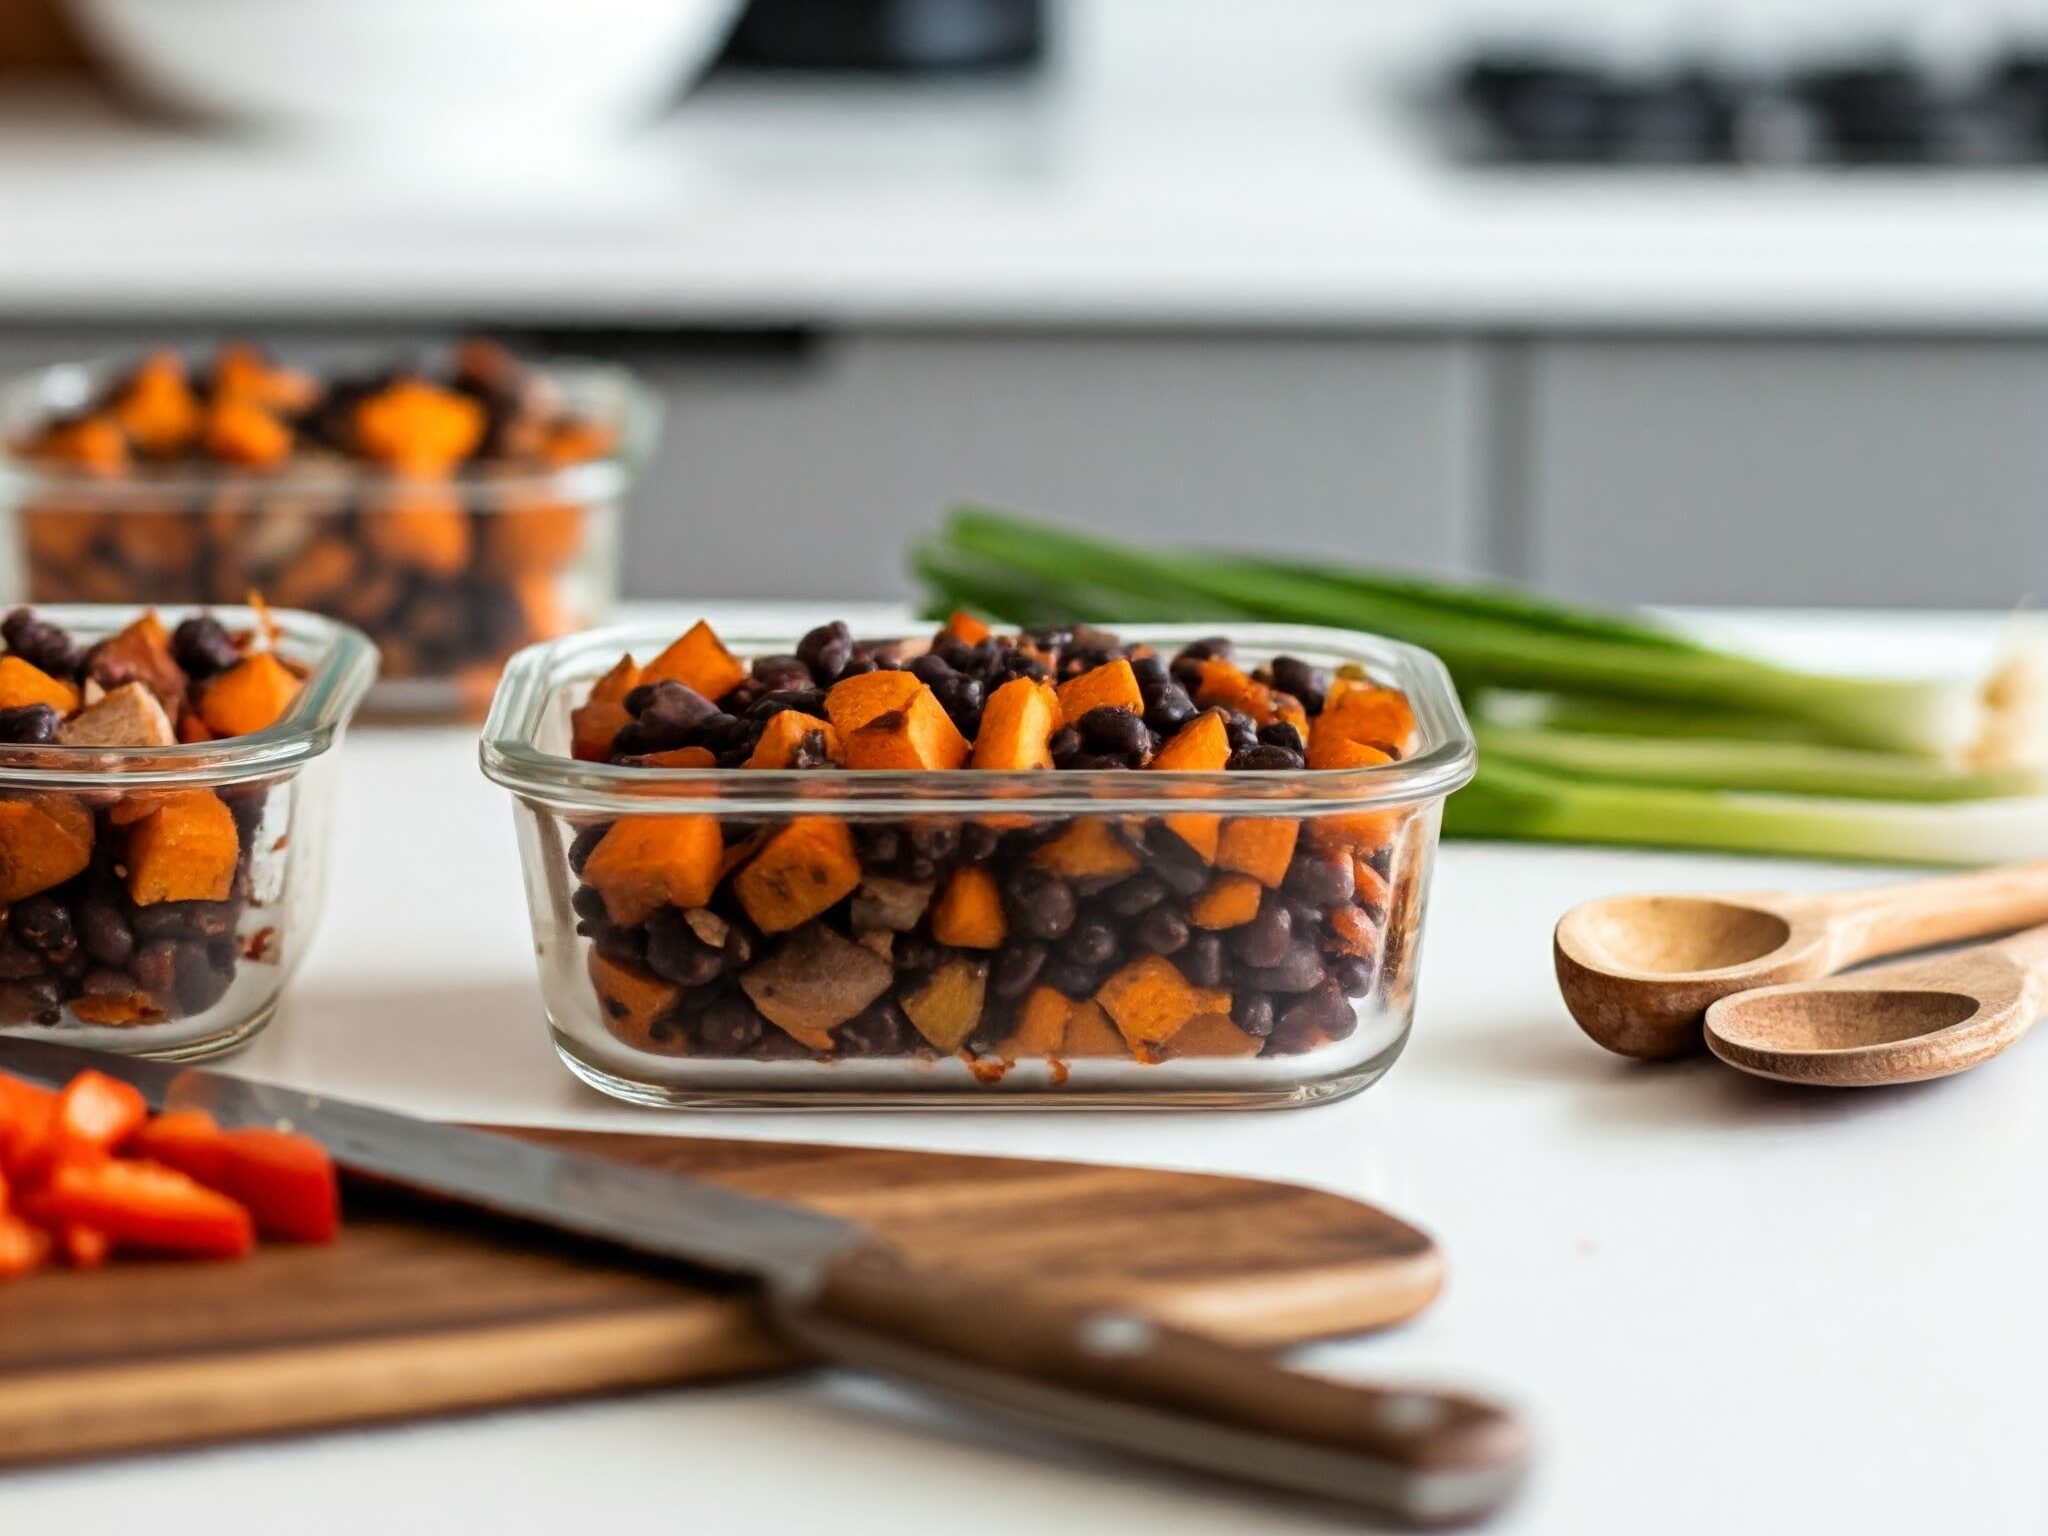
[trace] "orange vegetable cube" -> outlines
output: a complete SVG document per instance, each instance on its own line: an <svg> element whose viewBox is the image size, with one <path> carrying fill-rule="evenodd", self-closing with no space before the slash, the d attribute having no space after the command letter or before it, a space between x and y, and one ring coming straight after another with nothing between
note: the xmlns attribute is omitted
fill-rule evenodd
<svg viewBox="0 0 2048 1536"><path fill-rule="evenodd" d="M845 767L868 770L955 770L966 766L972 748L928 688L919 682L918 691L903 708L877 715L843 737Z"/></svg>
<svg viewBox="0 0 2048 1536"><path fill-rule="evenodd" d="M1156 770L1191 772L1219 772L1225 770L1230 754L1227 730L1219 713L1207 710L1182 728L1157 751L1149 767ZM1162 818L1165 825L1206 861L1214 864L1220 840L1222 817L1209 813L1180 813Z"/></svg>
<svg viewBox="0 0 2048 1536"><path fill-rule="evenodd" d="M1341 678L1335 681L1311 730L1311 749L1319 738L1336 738L1380 747L1396 756L1408 756L1420 744L1417 724L1410 703L1401 691L1362 680Z"/></svg>
<svg viewBox="0 0 2048 1536"><path fill-rule="evenodd" d="M709 625L701 619L650 663L643 673L643 682L676 681L715 703L749 675L746 665L733 656Z"/></svg>
<svg viewBox="0 0 2048 1536"><path fill-rule="evenodd" d="M128 441L118 422L106 416L91 416L55 425L39 435L30 450L39 460L100 475L119 475L129 467ZM46 514L36 519L47 531L63 525L90 530L99 520L68 511Z"/></svg>
<svg viewBox="0 0 2048 1536"><path fill-rule="evenodd" d="M365 543L391 563L435 576L452 577L461 574L469 564L473 543L471 519L457 495L426 486L407 491L402 498L390 499L366 508L360 525Z"/></svg>
<svg viewBox="0 0 2048 1536"><path fill-rule="evenodd" d="M700 907L710 900L720 877L724 845L716 817L695 814L623 816L613 824L586 861L581 877L603 896L607 914L614 923L629 926L642 923L665 903L683 908Z"/></svg>
<svg viewBox="0 0 2048 1536"><path fill-rule="evenodd" d="M787 931L822 913L853 892L860 882L861 868L846 822L827 816L796 817L770 835L755 856L737 873L733 890L750 918L765 934ZM677 905L701 905L711 896L708 887L699 900Z"/></svg>
<svg viewBox="0 0 2048 1536"><path fill-rule="evenodd" d="M1084 817L1077 819L1056 837L1036 849L1031 856L1032 863L1071 879L1126 875L1139 869L1141 859L1116 834L1107 817Z"/></svg>
<svg viewBox="0 0 2048 1536"><path fill-rule="evenodd" d="M161 456L181 452L200 432L202 411L189 382L182 358L175 351L161 350L148 355L132 374L111 407L114 416L132 443L146 454Z"/></svg>
<svg viewBox="0 0 2048 1536"><path fill-rule="evenodd" d="M1002 945L1007 929L1000 892L994 876L982 865L963 865L953 873L932 908L932 937L940 944L955 948L993 949Z"/></svg>
<svg viewBox="0 0 2048 1536"><path fill-rule="evenodd" d="M268 728L287 713L302 687L302 680L271 652L255 652L202 684L195 707L201 719L218 736L240 736Z"/></svg>
<svg viewBox="0 0 2048 1536"><path fill-rule="evenodd" d="M1048 684L1019 676L1001 685L986 701L973 746L972 767L983 770L1019 770L1048 769L1054 766L1048 742L1062 721L1057 695Z"/></svg>
<svg viewBox="0 0 2048 1536"><path fill-rule="evenodd" d="M216 399L207 415L204 439L208 454L226 463L255 468L271 468L290 457L294 445L291 429L254 398L226 395Z"/></svg>
<svg viewBox="0 0 2048 1536"><path fill-rule="evenodd" d="M364 455L409 474L440 474L450 470L472 454L482 442L487 421L481 404L466 394L417 379L401 379L363 400L356 408L354 419L355 444Z"/></svg>
<svg viewBox="0 0 2048 1536"><path fill-rule="evenodd" d="M607 957L593 948L586 964L608 1030L625 1043L643 1049L658 1049L673 1053L681 1048L680 1042L655 1042L652 1029L680 1000L680 988L639 966Z"/></svg>
<svg viewBox="0 0 2048 1536"><path fill-rule="evenodd" d="M212 792L204 789L165 793L152 812L129 829L126 851L129 894L139 906L169 901L223 901L230 895L240 851L239 831L227 806Z"/></svg>
<svg viewBox="0 0 2048 1536"><path fill-rule="evenodd" d="M94 839L92 814L73 797L52 794L0 801L0 904L10 904L62 883L84 870L91 859Z"/></svg>
<svg viewBox="0 0 2048 1536"><path fill-rule="evenodd" d="M1067 1020L1060 1054L1068 1059L1105 1058L1129 1059L1132 1053L1124 1037L1110 1021L1100 1004L1091 999L1075 1005Z"/></svg>
<svg viewBox="0 0 2048 1536"><path fill-rule="evenodd" d="M1251 876L1267 887L1277 888L1284 878L1299 836L1300 823L1292 819L1273 817L1231 819L1223 825L1215 862L1218 867Z"/></svg>
<svg viewBox="0 0 2048 1536"><path fill-rule="evenodd" d="M842 736L860 728L878 716L905 709L926 687L915 675L905 671L876 671L844 679L833 686L826 695L827 716Z"/></svg>
<svg viewBox="0 0 2048 1536"><path fill-rule="evenodd" d="M1058 700L1063 720L1076 721L1089 710L1100 707L1115 707L1142 714L1144 707L1143 697L1130 662L1126 658L1120 657L1078 675L1057 687Z"/></svg>
<svg viewBox="0 0 2048 1536"><path fill-rule="evenodd" d="M1101 986L1095 998L1131 1047L1163 1045L1193 1018L1205 1013L1230 1013L1231 998L1228 991L1196 987L1166 958L1149 953L1124 965Z"/></svg>
<svg viewBox="0 0 2048 1536"><path fill-rule="evenodd" d="M0 655L0 708L11 709L37 704L48 704L62 715L68 715L79 707L80 697L77 689L67 682L51 676L17 655Z"/></svg>
<svg viewBox="0 0 2048 1536"><path fill-rule="evenodd" d="M1215 930L1232 928L1250 922L1259 912L1263 888L1257 880L1248 875L1232 873L1221 876L1190 903L1189 918L1198 927Z"/></svg>
<svg viewBox="0 0 2048 1536"><path fill-rule="evenodd" d="M1063 994L1050 986L1040 985L1032 988L1020 1010L1011 1032L997 1046L997 1055L1012 1061L1033 1057L1054 1057L1062 1053L1069 1023L1077 1006Z"/></svg>
<svg viewBox="0 0 2048 1536"><path fill-rule="evenodd" d="M830 722L796 710L783 710L771 717L745 767L752 769L788 770L795 761L798 750L806 737L814 734L820 737L826 759L835 764L841 762L841 749L838 734Z"/></svg>
<svg viewBox="0 0 2048 1536"><path fill-rule="evenodd" d="M585 703L571 710L572 755L579 760L603 762L609 758L614 737L632 719L622 701L642 680L641 670L630 656L623 656L606 674L595 682Z"/></svg>
<svg viewBox="0 0 2048 1536"><path fill-rule="evenodd" d="M989 625L978 617L964 610L956 609L948 617L941 632L972 646L989 637L992 632Z"/></svg>
<svg viewBox="0 0 2048 1536"><path fill-rule="evenodd" d="M1203 1014L1192 1020L1174 1035L1165 1045L1164 1055L1173 1059L1246 1058L1258 1055L1264 1042L1239 1028L1227 1014Z"/></svg>

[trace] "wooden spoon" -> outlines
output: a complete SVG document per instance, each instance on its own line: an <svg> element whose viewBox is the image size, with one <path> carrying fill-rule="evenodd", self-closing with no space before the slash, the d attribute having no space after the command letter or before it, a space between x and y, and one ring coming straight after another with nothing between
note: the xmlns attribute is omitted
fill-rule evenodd
<svg viewBox="0 0 2048 1536"><path fill-rule="evenodd" d="M2024 1035L2048 1004L2048 927L2039 927L1994 943L1841 977L1765 988L1721 999L1706 1011L1705 1039L1715 1056L1742 1071L1781 1081L1822 1086L1863 1087L1918 1081L1965 1071L2004 1051Z"/></svg>
<svg viewBox="0 0 2048 1536"><path fill-rule="evenodd" d="M1557 925L1554 948L1556 973L1568 1010L1592 1040L1620 1054L1654 1060L1699 1050L1705 1011L1719 999L1762 987L1828 976L1867 959L2048 922L2048 860L1903 884L1830 894L1771 892L1703 896L1639 895L1604 898L1573 908Z"/></svg>

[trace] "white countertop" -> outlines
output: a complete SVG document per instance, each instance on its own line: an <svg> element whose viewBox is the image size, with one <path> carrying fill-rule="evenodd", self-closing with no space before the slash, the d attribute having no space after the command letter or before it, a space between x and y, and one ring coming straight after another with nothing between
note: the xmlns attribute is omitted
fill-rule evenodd
<svg viewBox="0 0 2048 1536"><path fill-rule="evenodd" d="M1070 324L1391 328L1820 327L1952 330L2048 329L2048 174L1477 173L1449 167L1397 93L1444 38L1428 0L1099 0L1071 8L1058 66L1041 79L918 86L721 81L694 96L659 130L612 153L546 164L510 151L494 166L435 170L426 145L403 166L319 161L272 146L147 126L80 94L0 96L0 320L261 315L640 325L811 324L1028 327Z"/></svg>
<svg viewBox="0 0 2048 1536"><path fill-rule="evenodd" d="M1307 1358L1338 1372L1419 1374L1498 1389L1526 1407L1541 1438L1540 1471L1522 1504L1488 1531L1586 1536L1724 1536L1734 1531L1997 1536L2048 1529L2048 1324L2048 1039L2029 1040L1981 1071L1941 1083L1856 1097L1773 1087L1705 1062L1653 1069L1604 1055L1572 1027L1550 982L1548 929L1568 904L1622 888L1832 887L1875 878L1870 872L1768 861L1462 844L1445 848L1432 904L1414 1040L1387 1080L1341 1105L1281 1113L664 1116L614 1105L570 1080L543 1035L507 804L478 774L467 731L361 732L348 741L327 925L275 1028L240 1060L248 1072L434 1115L1130 1161L1311 1182L1381 1203L1433 1231L1448 1256L1448 1291L1422 1319L1386 1335L1309 1350ZM362 1536L452 1514L503 1536L670 1530L889 1536L963 1528L984 1536L1289 1533L1356 1529L1325 1515L1040 1446L1027 1458L958 1417L938 1421L850 1380L813 1376L0 1477L0 1529ZM1799 649L1885 662L1884 648L1942 636L1957 653L1982 643L1991 626L1838 619L1797 625Z"/></svg>

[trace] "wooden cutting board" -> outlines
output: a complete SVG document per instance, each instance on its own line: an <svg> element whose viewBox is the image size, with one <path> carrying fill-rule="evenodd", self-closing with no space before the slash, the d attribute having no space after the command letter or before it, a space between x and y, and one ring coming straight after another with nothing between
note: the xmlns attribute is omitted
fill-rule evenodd
<svg viewBox="0 0 2048 1536"><path fill-rule="evenodd" d="M620 1266L594 1251L439 1209L352 1195L344 1237L328 1248L268 1247L238 1265L119 1262L95 1273L48 1272L0 1288L0 1464L16 1464L441 1413L766 1371L800 1363L762 1330L746 1297ZM1370 1206L1293 1185L1134 1168L825 1146L577 1132L522 1132L540 1139L710 1179L750 1193L809 1204L863 1223L916 1258L966 1275L1029 1285L1064 1300L1122 1305L1239 1342L1271 1346L1387 1325L1426 1307L1441 1285L1441 1257L1425 1234Z"/></svg>

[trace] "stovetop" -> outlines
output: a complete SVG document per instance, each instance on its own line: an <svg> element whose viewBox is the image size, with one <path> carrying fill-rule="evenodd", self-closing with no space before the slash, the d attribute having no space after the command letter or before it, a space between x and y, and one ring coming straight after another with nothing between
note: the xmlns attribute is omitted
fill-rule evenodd
<svg viewBox="0 0 2048 1536"><path fill-rule="evenodd" d="M1490 164L1600 167L1789 165L1947 168L2048 165L2048 45L2038 50L2012 49L1964 73L1938 70L1904 56L1870 55L1821 59L1774 71L1746 71L1686 60L1655 68L1622 68L1566 51L1481 47L1456 68L1449 84L1451 135L1461 156Z"/></svg>

